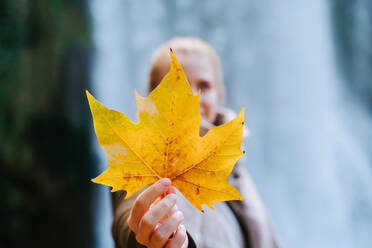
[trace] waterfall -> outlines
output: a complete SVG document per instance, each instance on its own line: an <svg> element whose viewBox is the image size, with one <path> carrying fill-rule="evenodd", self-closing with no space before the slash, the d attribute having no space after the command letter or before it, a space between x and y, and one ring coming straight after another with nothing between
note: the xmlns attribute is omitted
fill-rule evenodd
<svg viewBox="0 0 372 248"><path fill-rule="evenodd" d="M148 1L112 0L108 1L92 0L90 4L95 52L92 74L94 95L108 106L130 115L135 112L133 89L137 87L144 91L150 55L159 44L175 35L186 35L197 36L210 42L221 55L227 89L227 106L238 111L244 104L246 108L246 119L252 135L246 142L245 163L257 184L258 189L271 216L280 241L283 247L372 247L372 238L369 232L372 228L372 179L370 150L372 137L372 121L365 104L349 91L336 63L335 42L328 1L320 0L279 1L275 0L246 1L241 0L187 1ZM110 228L112 218L108 190L100 186L96 219L97 247L112 247ZM101 157L100 172L107 167L106 158L101 149L97 147Z"/></svg>
<svg viewBox="0 0 372 248"><path fill-rule="evenodd" d="M361 130L367 137L371 138L371 119L363 105L348 92L345 83L339 74L335 63L334 44L330 22L329 7L326 1L290 1L263 1L271 5L256 4L256 15L266 17L270 20L259 20L251 30L255 37L249 40L248 49L252 48L250 64L246 66L241 50L231 56L240 56L236 64L234 81L246 83L235 83L231 93L234 97L233 106L239 106L244 98L247 111L247 123L251 126L252 137L247 142L247 164L256 181L273 220L281 241L284 247L371 247L372 241L367 231L371 229L372 188L371 161L367 144L363 144L361 137L357 137ZM247 75L240 72L245 70Z"/></svg>
<svg viewBox="0 0 372 248"><path fill-rule="evenodd" d="M90 1L90 6L93 30L94 56L92 71L92 86L94 96L108 107L124 111L123 106L129 106L133 103L125 102L133 99L126 90L124 83L129 80L126 68L125 52L126 46L126 42L122 27L124 25L122 1L116 0L104 1L98 0ZM104 247L107 248L114 247L113 240L111 235L112 211L109 189L100 185L95 197L97 201L95 213L95 232L96 242L95 247L100 248ZM100 173L106 169L108 164L106 156L103 150L98 144L94 136L94 142L99 159L99 168L97 173Z"/></svg>

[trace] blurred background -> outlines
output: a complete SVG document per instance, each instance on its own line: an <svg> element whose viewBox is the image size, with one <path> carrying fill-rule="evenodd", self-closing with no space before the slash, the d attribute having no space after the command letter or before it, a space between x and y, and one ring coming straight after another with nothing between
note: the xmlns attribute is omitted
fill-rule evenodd
<svg viewBox="0 0 372 248"><path fill-rule="evenodd" d="M254 179L271 217L282 247L372 247L372 1L368 0L280 0L217 0L193 1L75 0L0 0L0 185L0 247L113 247L110 229L112 214L108 187L91 184L90 179L96 176L107 167L106 157L99 146L92 128L92 121L84 90L89 89L95 97L106 105L134 117L136 111L133 91L135 87L145 96L150 55L163 42L174 36L196 36L211 43L221 56L227 92L227 106L237 111L244 105L251 135L245 142L246 155L244 162Z"/></svg>

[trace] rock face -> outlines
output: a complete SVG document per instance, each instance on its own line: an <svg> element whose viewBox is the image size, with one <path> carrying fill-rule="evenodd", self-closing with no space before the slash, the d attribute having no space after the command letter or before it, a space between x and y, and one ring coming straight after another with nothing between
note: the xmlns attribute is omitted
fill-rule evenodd
<svg viewBox="0 0 372 248"><path fill-rule="evenodd" d="M369 104L369 108L372 109L372 70L370 69L372 66L371 58L372 54L372 30L371 26L372 20L372 2L368 0L349 1L345 0L334 0L329 2L331 3L331 11L333 23L333 30L335 35L338 63L341 69L342 74L345 78L350 88L360 97Z"/></svg>
<svg viewBox="0 0 372 248"><path fill-rule="evenodd" d="M85 5L83 1L24 1L20 2L8 0L0 1L0 114L0 182L1 202L0 247L92 247L92 221L91 184L88 178L93 177L92 168L93 163L90 148L90 121L89 110L84 95L84 89L89 87L88 81L89 43L86 27Z"/></svg>

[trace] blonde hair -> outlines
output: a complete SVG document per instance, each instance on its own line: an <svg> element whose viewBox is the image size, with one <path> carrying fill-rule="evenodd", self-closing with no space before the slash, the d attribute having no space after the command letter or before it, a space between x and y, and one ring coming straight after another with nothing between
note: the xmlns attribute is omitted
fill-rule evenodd
<svg viewBox="0 0 372 248"><path fill-rule="evenodd" d="M149 86L148 90L151 91L159 84L162 78L161 72L163 67L170 65L170 59L169 55L170 47L174 51L176 55L187 55L192 54L207 57L210 61L214 69L215 73L215 84L217 88L218 92L218 98L220 103L223 103L225 99L225 90L220 62L220 59L216 52L208 43L197 38L191 37L175 37L161 45L154 53L151 62L148 85Z"/></svg>

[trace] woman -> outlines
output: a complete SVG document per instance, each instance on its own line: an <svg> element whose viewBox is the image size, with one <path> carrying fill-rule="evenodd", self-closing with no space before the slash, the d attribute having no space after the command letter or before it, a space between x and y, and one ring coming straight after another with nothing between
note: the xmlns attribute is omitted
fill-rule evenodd
<svg viewBox="0 0 372 248"><path fill-rule="evenodd" d="M213 248L223 247L236 248L246 247L261 248L269 248L277 246L270 221L253 183L248 173L242 166L236 165L228 181L241 192L245 200L241 201L220 202L214 204L215 210L206 209L203 214L194 207L172 186L169 179L162 179L124 201L124 192L115 192L113 198L114 212L114 219L112 230L117 247L157 247L182 248L186 247ZM185 37L178 37L167 42L156 51L152 60L149 82L149 91L153 90L167 73L170 65L169 48L173 49L184 70L192 89L196 94L200 89L200 107L202 118L201 136L214 126L222 124L234 118L234 112L221 107L225 94L219 58L213 48L205 42L195 38Z"/></svg>

